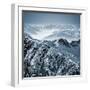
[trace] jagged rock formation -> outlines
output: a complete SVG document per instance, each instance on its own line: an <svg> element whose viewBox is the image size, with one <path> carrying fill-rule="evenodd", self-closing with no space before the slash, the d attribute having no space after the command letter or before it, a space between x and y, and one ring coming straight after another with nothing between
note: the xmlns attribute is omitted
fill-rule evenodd
<svg viewBox="0 0 90 90"><path fill-rule="evenodd" d="M25 32L24 37L25 35L24 40L24 64L23 73L24 77L36 77L49 76L66 75L80 75L80 40L78 41L72 41L70 44L67 40L63 39L60 39L52 41L46 41L48 40L42 41L34 39L27 34Z"/></svg>

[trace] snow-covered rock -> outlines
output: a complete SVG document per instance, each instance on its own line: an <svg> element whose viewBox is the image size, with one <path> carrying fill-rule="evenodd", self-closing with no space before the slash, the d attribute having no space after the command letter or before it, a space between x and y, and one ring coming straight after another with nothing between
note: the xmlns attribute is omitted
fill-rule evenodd
<svg viewBox="0 0 90 90"><path fill-rule="evenodd" d="M46 40L42 41L34 39L30 36L28 34L24 33L24 66L23 71L24 77L35 77L48 76L65 75L80 75L80 54L78 55L75 53L80 53L80 40L78 41L73 41L70 43L65 39L60 39L52 41L48 41Z"/></svg>

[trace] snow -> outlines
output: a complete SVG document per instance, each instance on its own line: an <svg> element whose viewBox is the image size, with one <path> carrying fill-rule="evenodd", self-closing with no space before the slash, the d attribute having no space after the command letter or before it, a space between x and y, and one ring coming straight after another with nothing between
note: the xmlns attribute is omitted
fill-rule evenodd
<svg viewBox="0 0 90 90"><path fill-rule="evenodd" d="M26 34L23 35L25 35L24 42L25 43L24 46L24 67L23 71L24 73L24 77L35 77L48 76L67 75L80 75L80 54L78 55L75 53L80 53L80 43L79 41L75 41L71 43L70 43L66 40L65 39L61 39L53 41L49 41L45 40L41 41L36 39L30 38L32 37Z"/></svg>

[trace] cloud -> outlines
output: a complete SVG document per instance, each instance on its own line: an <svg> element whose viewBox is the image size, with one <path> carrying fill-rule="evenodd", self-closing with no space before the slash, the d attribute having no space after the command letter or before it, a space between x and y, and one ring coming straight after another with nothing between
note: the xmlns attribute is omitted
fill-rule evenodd
<svg viewBox="0 0 90 90"><path fill-rule="evenodd" d="M30 34L30 36L31 36L36 39L43 40L52 40L62 38L66 39L70 41L71 40L76 40L80 38L80 29L76 26L78 25L68 24L25 24L24 29L24 31Z"/></svg>

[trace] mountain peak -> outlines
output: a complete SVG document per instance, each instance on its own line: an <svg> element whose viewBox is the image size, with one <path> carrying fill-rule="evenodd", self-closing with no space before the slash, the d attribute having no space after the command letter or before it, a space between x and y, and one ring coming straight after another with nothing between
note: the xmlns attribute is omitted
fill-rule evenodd
<svg viewBox="0 0 90 90"><path fill-rule="evenodd" d="M32 39L32 37L28 34L25 32L24 33L24 37L27 38Z"/></svg>
<svg viewBox="0 0 90 90"><path fill-rule="evenodd" d="M80 39L77 41L72 41L71 44L73 46L78 46L80 43Z"/></svg>
<svg viewBox="0 0 90 90"><path fill-rule="evenodd" d="M65 39L61 39L63 38L57 40L58 43L69 47L70 46L68 41Z"/></svg>

